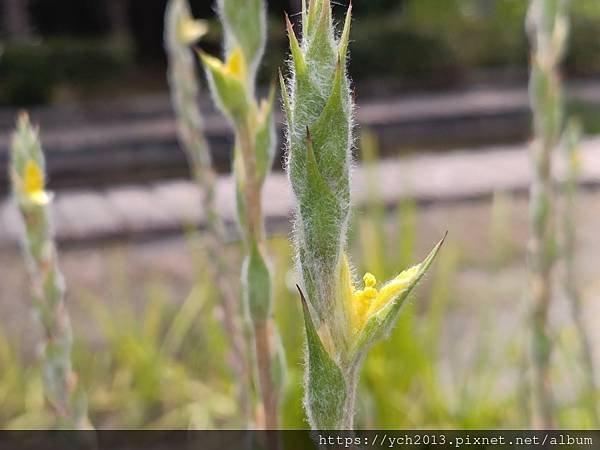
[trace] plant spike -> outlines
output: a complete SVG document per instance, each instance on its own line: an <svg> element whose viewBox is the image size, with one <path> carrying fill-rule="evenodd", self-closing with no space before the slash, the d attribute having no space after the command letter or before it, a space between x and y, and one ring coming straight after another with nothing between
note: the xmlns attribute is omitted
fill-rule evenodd
<svg viewBox="0 0 600 450"><path fill-rule="evenodd" d="M565 161L566 175L563 186L564 199L563 224L563 252L565 264L564 285L571 307L572 314L578 336L583 364L586 387L585 398L584 402L588 408L592 422L592 426L596 428L600 425L600 419L597 402L597 396L596 373L590 337L586 329L582 301L578 286L576 255L577 235L576 228L577 198L580 164L579 146L581 138L581 125L577 120L572 120L568 123L563 141L563 150L562 155Z"/></svg>
<svg viewBox="0 0 600 450"><path fill-rule="evenodd" d="M28 265L33 302L37 317L43 329L43 375L46 398L56 417L56 427L60 429L92 429L87 416L87 400L71 362L72 340L72 330L65 300L65 284L58 265L57 251L53 235L49 208L52 201L52 194L45 189L45 163L37 129L32 128L27 113L22 113L19 117L16 130L12 138L10 174L13 195L24 223L23 251Z"/></svg>
<svg viewBox="0 0 600 450"><path fill-rule="evenodd" d="M209 238L205 240L209 258L214 264L214 279L223 298L223 308L222 321L230 342L232 366L239 384L240 407L247 419L251 415L250 400L250 387L251 375L243 331L238 320L237 296L228 279L229 265L224 255L224 245L226 241L225 228L215 203L216 185L216 176L213 169L209 145L205 137L202 115L197 102L199 93L198 76L190 47L208 30L205 22L193 19L187 0L169 0L165 15L165 47L169 63L168 77L173 107L176 114L180 146L186 154L193 177L203 196L202 202Z"/></svg>
<svg viewBox="0 0 600 450"><path fill-rule="evenodd" d="M556 250L554 212L552 156L560 138L563 119L563 107L561 83L558 72L558 68L562 58L568 33L567 8L567 0L531 0L528 15L528 31L532 48L530 86L530 100L533 113L535 137L531 149L534 172L530 196L531 226L530 253L531 291L533 303L532 319L534 378L533 384L534 426L546 429L553 428L555 424L550 372L551 349L552 345L549 328L548 315L552 295L551 282Z"/></svg>
<svg viewBox="0 0 600 450"><path fill-rule="evenodd" d="M263 54L266 37L266 8L264 0L218 0L219 16L224 28L225 42L225 62L200 52L206 72L214 101L228 119L235 133L234 172L236 181L238 220L244 243L246 255L242 271L242 279L244 306L253 331L254 351L253 359L256 363L257 381L264 413L264 424L269 430L278 428L278 405L283 383L282 349L273 316L272 277L268 259L262 204L261 192L266 177L273 163L276 140L272 109L275 96L274 87L267 99L257 102L255 95L256 72Z"/></svg>
<svg viewBox="0 0 600 450"><path fill-rule="evenodd" d="M287 171L297 202L294 236L297 264L302 280L300 291L305 319L307 342L304 403L309 423L313 429L353 429L355 397L362 363L370 347L379 340L385 338L393 326L407 297L431 265L443 241L438 244L424 262L409 269L378 288L376 278L368 272L363 279L364 289L356 288L347 254L346 237L350 211L350 185L354 123L353 104L346 67L352 8L348 10L342 34L336 39L332 19L331 2L327 0L314 0L307 6L304 2L302 14L303 38L299 43L289 19L287 23L291 51L290 78L287 83L281 78L283 105L287 121Z"/></svg>

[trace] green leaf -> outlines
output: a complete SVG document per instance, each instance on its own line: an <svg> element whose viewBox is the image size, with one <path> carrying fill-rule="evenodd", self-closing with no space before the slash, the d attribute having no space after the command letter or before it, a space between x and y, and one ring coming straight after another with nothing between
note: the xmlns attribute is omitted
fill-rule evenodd
<svg viewBox="0 0 600 450"><path fill-rule="evenodd" d="M332 79L331 75L335 69L337 61L337 50L333 30L330 0L323 0L322 10L313 35L309 32L306 42L306 53L305 57L311 77L321 88L321 92L330 92Z"/></svg>
<svg viewBox="0 0 600 450"><path fill-rule="evenodd" d="M338 47L339 54L339 58L343 66L347 65L346 64L350 34L352 15L352 4L350 4L346 14L344 26Z"/></svg>
<svg viewBox="0 0 600 450"><path fill-rule="evenodd" d="M255 241L251 239L249 252L244 265L243 273L244 291L250 317L254 325L264 324L268 319L271 312L271 308L272 302L271 281L269 269L263 256Z"/></svg>
<svg viewBox="0 0 600 450"><path fill-rule="evenodd" d="M301 48L288 16L286 14L286 23L290 46L292 58L294 65L295 72L296 76L305 76L307 68Z"/></svg>
<svg viewBox="0 0 600 450"><path fill-rule="evenodd" d="M299 201L302 232L302 246L306 249L302 253L302 267L305 280L333 280L339 257L340 241L344 234L340 232L345 226L345 219L348 213L341 208L350 206L338 200L321 175L313 150L312 139L309 134L307 138L306 173L303 183L305 187ZM318 291L310 300L321 318L329 314L334 306L326 297L333 292ZM323 283L316 283L315 286L323 287Z"/></svg>
<svg viewBox="0 0 600 450"><path fill-rule="evenodd" d="M343 409L346 398L346 385L342 371L331 358L324 346L314 326L306 300L300 288L298 287L302 303L304 316L308 350L305 385L305 407L310 424L313 429L323 430L339 428L343 415Z"/></svg>
<svg viewBox="0 0 600 450"><path fill-rule="evenodd" d="M331 190L344 196L344 201L349 201L349 165L350 157L352 116L349 105L349 95L344 70L339 62L334 75L334 80L331 94L319 118L311 128L315 154L319 170L329 185Z"/></svg>
<svg viewBox="0 0 600 450"><path fill-rule="evenodd" d="M249 103L246 92L244 81L234 76L228 72L222 62L215 58L202 52L198 52L205 67L210 87L211 93L217 105L226 116L235 124L242 124L246 116L249 109Z"/></svg>
<svg viewBox="0 0 600 450"><path fill-rule="evenodd" d="M401 309L409 295L428 270L436 257L446 238L445 236L434 248L420 265L418 273L414 277L406 288L398 294L398 296L379 311L369 318L363 329L355 342L354 347L351 353L351 360L356 361L363 357L370 347L379 340L386 338L396 324Z"/></svg>
<svg viewBox="0 0 600 450"><path fill-rule="evenodd" d="M219 12L223 23L227 30L225 35L228 40L227 45L228 51L237 44L241 47L244 55L249 66L255 71L263 54L266 40L266 22L264 1L260 0L219 0Z"/></svg>
<svg viewBox="0 0 600 450"><path fill-rule="evenodd" d="M282 99L282 103L285 114L288 127L291 127L293 118L292 113L291 99L290 99L287 86L281 70L279 70L279 78L281 94Z"/></svg>

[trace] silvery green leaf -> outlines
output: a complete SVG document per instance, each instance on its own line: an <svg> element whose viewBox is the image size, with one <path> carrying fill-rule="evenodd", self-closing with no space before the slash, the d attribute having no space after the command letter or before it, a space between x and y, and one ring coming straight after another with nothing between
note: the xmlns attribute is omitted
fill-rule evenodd
<svg viewBox="0 0 600 450"><path fill-rule="evenodd" d="M305 373L306 380L305 387L305 403L309 421L312 428L321 430L338 429L343 415L343 409L346 398L346 385L343 374L338 365L334 362L325 348L315 328L307 302L301 290L299 289L304 314L308 353L307 358L307 365Z"/></svg>
<svg viewBox="0 0 600 450"><path fill-rule="evenodd" d="M344 203L349 203L349 166L351 155L351 131L352 123L350 107L348 103L349 94L344 70L339 63L336 68L331 94L318 119L310 128L317 165L323 177L333 191L343 196Z"/></svg>
<svg viewBox="0 0 600 450"><path fill-rule="evenodd" d="M340 230L344 225L345 211L341 209L343 205L331 190L321 175L312 146L310 134L307 139L305 190L299 201L299 207L301 222L302 251L301 258L302 268L305 280L316 280L320 279L333 280L335 269L337 265L342 236ZM319 291L314 293L309 291L310 300L321 318L333 310L333 306L330 301L325 302L319 297L327 293Z"/></svg>
<svg viewBox="0 0 600 450"><path fill-rule="evenodd" d="M268 266L258 246L254 240L250 240L249 245L249 253L244 264L243 273L244 293L246 297L246 302L251 319L254 324L262 324L266 322L270 315L272 302L271 299L271 280Z"/></svg>

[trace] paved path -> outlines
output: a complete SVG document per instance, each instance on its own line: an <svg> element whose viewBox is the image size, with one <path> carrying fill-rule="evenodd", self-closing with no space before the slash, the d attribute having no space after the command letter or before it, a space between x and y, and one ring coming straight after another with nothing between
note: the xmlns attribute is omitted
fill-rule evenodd
<svg viewBox="0 0 600 450"><path fill-rule="evenodd" d="M489 197L496 191L526 192L530 177L528 155L525 146L497 147L484 152L476 151L460 151L444 154L430 154L383 161L373 168L358 167L354 173L352 189L355 203L362 205L367 198L370 176L375 176L375 185L381 190L380 194L387 205L394 206L399 199L408 195L423 203L438 203L462 201ZM202 227L203 215L200 206L200 195L192 182L180 180L132 185L96 190L65 190L57 192L53 210L58 239L65 243L91 243L105 240L125 238L150 238L181 233L182 224L189 223ZM287 229L294 203L286 176L281 173L273 173L267 180L264 195L265 212L269 226ZM600 138L586 139L582 145L582 183L589 185L600 185ZM18 217L10 201L0 202L0 246L14 246L20 229ZM218 180L217 201L219 212L227 223L232 224L235 219L234 188L231 176L223 176Z"/></svg>
<svg viewBox="0 0 600 450"><path fill-rule="evenodd" d="M161 95L142 99L116 101L83 107L44 108L31 111L34 121L41 124L43 143L46 151L52 188L89 187L132 183L185 177L187 173L186 160L175 139L175 127L167 96ZM527 138L530 128L530 116L526 86L511 87L479 87L444 93L403 96L369 101L359 104L357 110L359 123L377 132L384 152L396 152L400 149L464 147L483 144L519 142ZM231 134L221 116L208 105L204 105L207 135L210 141L216 166L225 171L229 168ZM10 133L14 119L14 110L0 110L0 195L7 192L6 166ZM600 83L574 83L569 90L570 97L591 106L600 106ZM281 124L282 119L278 116L277 123Z"/></svg>

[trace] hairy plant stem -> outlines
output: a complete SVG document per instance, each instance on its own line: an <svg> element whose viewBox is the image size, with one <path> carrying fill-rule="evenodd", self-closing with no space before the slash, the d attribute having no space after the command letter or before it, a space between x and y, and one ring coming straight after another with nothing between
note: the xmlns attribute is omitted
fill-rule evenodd
<svg viewBox="0 0 600 450"><path fill-rule="evenodd" d="M533 354L535 378L534 383L534 420L537 427L549 429L554 427L553 404L550 374L551 339L548 321L548 317L551 295L551 273L554 256L548 252L553 238L553 232L549 218L545 218L543 222L535 224L530 244L532 275L532 295L534 304L532 313L533 339ZM542 154L538 154L538 163L536 167L536 178L531 194L531 201L535 209L544 203L551 212L552 184L548 178L550 176L549 161L545 161L547 147Z"/></svg>
<svg viewBox="0 0 600 450"><path fill-rule="evenodd" d="M346 390L345 401L343 407L341 424L339 429L353 431L354 427L355 407L357 390L360 378L360 370L358 365L349 369L345 375L346 383Z"/></svg>
<svg viewBox="0 0 600 450"><path fill-rule="evenodd" d="M205 137L202 116L197 102L199 90L196 67L188 43L182 41L180 29L183 22L192 20L187 0L170 0L165 17L165 46L169 61L168 78L173 106L176 114L178 140L187 157L191 173L202 195L202 205L208 238L203 241L209 258L212 263L211 272L223 300L222 304L223 312L221 319L230 343L231 353L230 362L237 379L240 408L245 418L250 419L252 412L250 394L251 373L244 336L239 319L240 311L237 294L229 281L230 265L226 259L224 246L226 241L225 228L216 206L216 175L213 169L209 146Z"/></svg>
<svg viewBox="0 0 600 450"><path fill-rule="evenodd" d="M531 234L529 249L529 261L531 277L531 293L533 302L532 317L532 338L534 375L533 386L533 425L538 428L552 429L555 425L550 363L552 350L552 340L548 320L549 310L552 296L552 270L554 265L556 249L554 215L554 196L552 155L559 142L562 126L563 106L561 85L558 73L558 67L562 58L568 30L565 12L567 0L531 0L528 18L528 30L532 48L531 61L530 92L531 106L533 113L535 138L532 147L533 177L530 194Z"/></svg>
<svg viewBox="0 0 600 450"><path fill-rule="evenodd" d="M250 240L254 241L262 254L266 255L265 231L262 210L261 184L258 178L256 151L254 147L250 126L243 126L238 130L237 138L243 170L241 179L244 184L241 190L244 197L244 208L246 228L244 231L247 235L244 240L247 244ZM258 381L264 411L265 429L278 429L278 407L277 388L273 383L271 363L275 352L273 347L275 330L272 312L265 321L258 321L252 320Z"/></svg>
<svg viewBox="0 0 600 450"><path fill-rule="evenodd" d="M247 226L246 232L249 238L253 239L261 249L264 247L264 225L262 215L262 203L260 182L258 178L257 164L250 125L240 127L237 134L237 139L241 154L243 170L243 181L244 185L242 191L245 201L245 218Z"/></svg>
<svg viewBox="0 0 600 450"><path fill-rule="evenodd" d="M278 427L278 397L284 382L283 352L273 319L272 277L269 265L262 209L261 191L266 177L272 165L275 153L276 137L273 116L274 88L267 98L259 102L255 95L256 73L261 61L266 42L266 2L262 0L218 0L218 14L224 30L225 57L223 61L201 52L200 57L204 64L212 95L216 105L227 118L235 134L234 162L238 223L244 246L244 263L242 269L243 300L248 326L245 330L253 345L251 357L256 378L254 385L260 394L253 399L262 399L262 408L257 408L257 425L273 429Z"/></svg>

